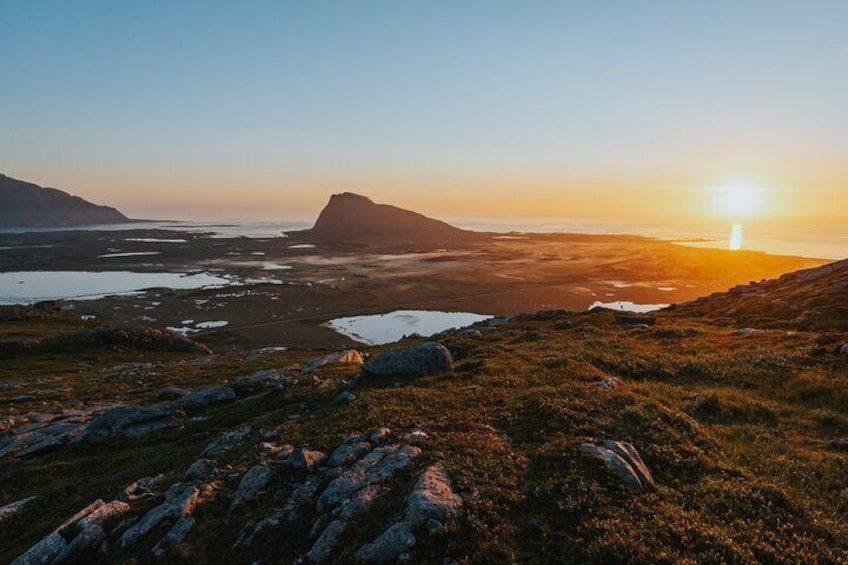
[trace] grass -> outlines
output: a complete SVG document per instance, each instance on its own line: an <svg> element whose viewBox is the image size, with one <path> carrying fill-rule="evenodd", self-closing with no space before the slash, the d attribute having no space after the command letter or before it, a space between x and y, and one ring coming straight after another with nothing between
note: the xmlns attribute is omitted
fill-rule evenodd
<svg viewBox="0 0 848 565"><path fill-rule="evenodd" d="M361 523L347 532L339 558L345 561L403 512L402 502L418 471L426 462L443 461L466 503L466 518L442 539L421 535L412 555L415 562L434 562L448 555L462 562L579 563L839 563L848 548L848 456L829 447L830 439L848 434L848 362L839 356L814 354L819 333L774 330L747 337L691 319L660 316L657 325L645 331L618 326L607 313L570 315L549 321L524 320L484 333L483 338L453 337L444 341L456 358L456 372L438 377L357 378L358 370L349 366L324 367L317 377L332 384L348 378L357 399L347 405L336 401L337 386L316 387L308 375L298 376L300 385L253 396L210 412L211 420L138 440L73 447L21 464L4 463L0 470L0 504L38 493L42 497L23 510L15 526L0 529L0 561L8 561L94 498L111 498L131 480L164 472L174 481L219 432L250 424L257 442L260 429L273 430L283 441L329 451L349 435L385 425L397 432L420 427L430 437L410 439L425 451L420 463L392 484L392 493ZM304 351L273 353L253 360L238 352L217 356L202 364L188 362L185 354L98 351L81 360L44 353L14 359L0 372L1 400L25 390L13 383L51 375L87 403L119 395L128 402L152 402L164 385L193 388L226 381L260 368L291 366L319 353ZM250 548L231 548L243 523L262 518L283 503L294 485L283 480L262 500L226 517L230 483L196 513L198 525L171 556L171 562L288 562L309 549L308 523L264 534ZM634 495L603 464L579 451L578 444L592 437L629 441L636 446L656 479L657 491ZM236 474L253 463L249 441L223 458ZM111 554L109 561L148 562L152 536L130 551ZM157 359L160 364L140 370L115 370L116 363ZM615 390L600 389L591 383L612 377L622 379ZM61 402L62 394L42 400L46 409ZM33 406L8 405L21 412Z"/></svg>

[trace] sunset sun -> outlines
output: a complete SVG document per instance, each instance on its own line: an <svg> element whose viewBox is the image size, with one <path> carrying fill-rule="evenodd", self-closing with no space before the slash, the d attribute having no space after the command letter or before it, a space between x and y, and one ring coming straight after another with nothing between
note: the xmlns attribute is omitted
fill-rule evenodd
<svg viewBox="0 0 848 565"><path fill-rule="evenodd" d="M762 213L765 202L766 191L758 187L742 184L720 186L715 189L715 201L718 212L722 215L735 219L747 218Z"/></svg>

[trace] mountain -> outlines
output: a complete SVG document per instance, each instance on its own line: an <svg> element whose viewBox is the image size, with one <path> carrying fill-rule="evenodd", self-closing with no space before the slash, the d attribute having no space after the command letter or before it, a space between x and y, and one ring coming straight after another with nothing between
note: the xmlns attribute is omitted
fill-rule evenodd
<svg viewBox="0 0 848 565"><path fill-rule="evenodd" d="M321 212L314 226L308 233L312 237L328 240L357 240L386 237L417 241L422 240L441 240L472 236L471 232L454 227L444 222L430 218L418 213L385 204L377 204L365 196L346 192L332 195L328 203Z"/></svg>
<svg viewBox="0 0 848 565"><path fill-rule="evenodd" d="M675 310L684 315L696 315L710 322L737 325L744 325L754 328L790 328L812 330L848 330L848 259L813 268L786 274L776 279L761 281L735 287L724 293L716 293L679 306Z"/></svg>
<svg viewBox="0 0 848 565"><path fill-rule="evenodd" d="M121 223L131 220L114 208L91 203L81 198L53 188L45 188L0 174L0 227L55 227Z"/></svg>

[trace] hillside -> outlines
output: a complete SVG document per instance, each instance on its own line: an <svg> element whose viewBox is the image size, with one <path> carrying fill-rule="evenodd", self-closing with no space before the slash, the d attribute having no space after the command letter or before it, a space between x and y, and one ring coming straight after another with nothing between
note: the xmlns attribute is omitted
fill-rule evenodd
<svg viewBox="0 0 848 565"><path fill-rule="evenodd" d="M418 213L385 204L377 204L368 198L357 194L347 192L332 195L327 205L323 208L312 229L305 232L317 239L338 241L392 238L402 241L419 241L448 240L473 236L472 232L465 231L438 220L432 219Z"/></svg>
<svg viewBox="0 0 848 565"><path fill-rule="evenodd" d="M57 227L123 223L131 220L114 208L93 204L81 198L54 188L43 188L37 185L5 176L0 173L0 227Z"/></svg>
<svg viewBox="0 0 848 565"><path fill-rule="evenodd" d="M848 390L845 386L848 333L782 329L747 332L711 325L671 310L634 321L604 310L579 313L549 311L496 320L434 338L440 345L418 345L421 339L330 355L325 351L268 349L199 356L183 342L164 335L100 332L87 341L96 324L45 308L7 308L0 312L0 402L6 409L0 453L0 562L27 552L51 556L46 562L149 562L154 555L168 563L340 562L487 563L791 563L838 562L848 549L844 477L848 471ZM783 278L782 291L802 300L810 280L802 273Z"/></svg>
<svg viewBox="0 0 848 565"><path fill-rule="evenodd" d="M793 328L813 330L825 330L832 329L848 331L848 259L837 262L788 274L775 279L752 283L735 287L724 293L718 293L678 306L677 311L686 316L697 316L716 323L731 324L742 324L755 328Z"/></svg>

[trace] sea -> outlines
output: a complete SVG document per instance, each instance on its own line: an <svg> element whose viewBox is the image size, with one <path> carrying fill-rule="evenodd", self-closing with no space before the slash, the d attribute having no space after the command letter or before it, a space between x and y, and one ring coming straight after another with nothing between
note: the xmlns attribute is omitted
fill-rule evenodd
<svg viewBox="0 0 848 565"><path fill-rule="evenodd" d="M449 217L441 219L458 227L479 231L533 233L629 234L669 240L682 245L716 248L761 251L765 253L837 260L848 258L848 218L792 218L761 220L731 220L685 217L666 217L649 219L508 217ZM92 230L165 229L197 233L206 232L222 238L235 237L270 238L282 236L285 232L310 228L314 220L300 219L276 221L264 221L235 219L212 222L192 221L171 221L119 224L85 227ZM16 233L38 231L56 231L56 228L0 228L0 233Z"/></svg>

